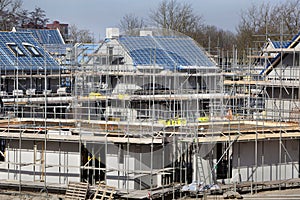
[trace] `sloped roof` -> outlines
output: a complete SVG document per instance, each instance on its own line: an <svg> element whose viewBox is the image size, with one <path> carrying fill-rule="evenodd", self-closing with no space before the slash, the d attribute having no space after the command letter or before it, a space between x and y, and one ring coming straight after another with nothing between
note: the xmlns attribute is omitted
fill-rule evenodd
<svg viewBox="0 0 300 200"><path fill-rule="evenodd" d="M286 48L292 43L289 41L281 41L283 42L279 41L271 41L275 49L276 48Z"/></svg>
<svg viewBox="0 0 300 200"><path fill-rule="evenodd" d="M65 43L61 34L59 30L57 29L21 29L17 31L24 32L30 32L36 39L46 50L48 52L53 55L65 55L66 53L66 49L71 47L73 46L69 44L65 44Z"/></svg>
<svg viewBox="0 0 300 200"><path fill-rule="evenodd" d="M33 36L30 32L0 32L0 66L2 70L12 70L16 69L23 70L38 70L36 69L44 70L44 67L47 67L47 70L58 70L59 66L55 60L45 51L39 43Z"/></svg>
<svg viewBox="0 0 300 200"><path fill-rule="evenodd" d="M281 53L281 52L277 54L276 57L274 57L260 73L260 75L266 76L267 75L279 64L281 59L285 58L285 57L289 54L285 52ZM287 49L291 48L295 48L299 43L300 39L300 32L294 36L291 41L287 42L283 48L287 48ZM281 48L280 46L279 48Z"/></svg>
<svg viewBox="0 0 300 200"><path fill-rule="evenodd" d="M205 53L203 49L198 46L194 40L186 36L120 36L118 40L132 58L134 66L146 66L157 65L162 67L166 69L181 69L185 67L200 67L198 66L210 67L217 66L208 57Z"/></svg>
<svg viewBox="0 0 300 200"><path fill-rule="evenodd" d="M67 51L67 48L71 48L74 46L71 44L47 44L43 45L43 46L47 52L48 52L52 55L58 55L56 56L62 55L66 55Z"/></svg>
<svg viewBox="0 0 300 200"><path fill-rule="evenodd" d="M58 29L21 29L17 31L24 32L28 32L32 33L34 37L38 40L39 43L43 45L44 44L65 44L65 43Z"/></svg>

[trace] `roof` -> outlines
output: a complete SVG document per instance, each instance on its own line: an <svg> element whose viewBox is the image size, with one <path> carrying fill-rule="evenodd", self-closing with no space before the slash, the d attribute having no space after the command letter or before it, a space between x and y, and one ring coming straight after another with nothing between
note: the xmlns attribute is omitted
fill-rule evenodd
<svg viewBox="0 0 300 200"><path fill-rule="evenodd" d="M59 30L57 29L22 29L17 31L24 32L28 32L32 33L34 37L38 40L39 43L43 45L44 44L65 44L65 43L62 36L61 35Z"/></svg>
<svg viewBox="0 0 300 200"><path fill-rule="evenodd" d="M52 55L66 55L67 53L67 48L71 48L74 46L71 44L47 44L43 45L43 46L47 52L48 52Z"/></svg>
<svg viewBox="0 0 300 200"><path fill-rule="evenodd" d="M1 70L12 70L16 69L23 70L35 70L40 69L41 71L45 67L50 70L58 70L59 66L55 60L47 53L33 36L30 32L0 32L0 64Z"/></svg>
<svg viewBox="0 0 300 200"><path fill-rule="evenodd" d="M48 52L52 55L58 56L65 55L66 55L67 48L72 48L72 45L70 44L65 44L65 43L62 36L61 35L60 31L57 29L21 29L17 31L24 32L30 32L36 39L45 49Z"/></svg>
<svg viewBox="0 0 300 200"><path fill-rule="evenodd" d="M286 48L292 43L289 41L271 41L273 45L274 48Z"/></svg>
<svg viewBox="0 0 300 200"><path fill-rule="evenodd" d="M267 75L272 71L272 69L276 67L280 62L280 60L286 57L288 53L286 52L280 53L282 52L280 52L272 59L271 60L267 65L260 73L260 75L266 76ZM298 44L300 40L300 32L294 36L291 41L287 42L281 42L279 48L281 48L281 44L285 44L286 45L282 47L285 48L295 48ZM276 45L278 46L278 42ZM275 48L275 45L274 46Z"/></svg>
<svg viewBox="0 0 300 200"><path fill-rule="evenodd" d="M186 67L210 67L217 66L208 57L205 53L203 49L198 46L194 40L186 36L120 36L118 40L132 58L134 66L146 66L157 65L162 67L166 69L172 69L170 70L178 69L182 69Z"/></svg>

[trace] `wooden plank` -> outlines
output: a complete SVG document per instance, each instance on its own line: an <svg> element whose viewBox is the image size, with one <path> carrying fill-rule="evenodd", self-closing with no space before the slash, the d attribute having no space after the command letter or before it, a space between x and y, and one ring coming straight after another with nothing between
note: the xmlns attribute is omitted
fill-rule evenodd
<svg viewBox="0 0 300 200"><path fill-rule="evenodd" d="M72 189L77 190L81 188L81 189L85 189L86 187L87 186L74 185L70 185L69 189Z"/></svg>
<svg viewBox="0 0 300 200"><path fill-rule="evenodd" d="M114 187L108 186L103 184L99 184L93 198L93 200L98 200L96 199L105 200L103 199L108 200L112 200L114 197L113 196L115 189Z"/></svg>
<svg viewBox="0 0 300 200"><path fill-rule="evenodd" d="M75 199L82 200L86 199L86 197L88 189L88 183L76 182L69 182L68 187L67 191L66 189L65 199Z"/></svg>
<svg viewBox="0 0 300 200"><path fill-rule="evenodd" d="M76 193L76 195L79 195L77 196L82 195L80 196L84 195L84 197L86 193L87 192L83 191L82 192L74 190L73 192L67 192L66 195L72 195Z"/></svg>
<svg viewBox="0 0 300 200"><path fill-rule="evenodd" d="M260 140L277 139L281 137L282 138L299 138L300 136L300 132L296 132L292 133L281 133L259 134L242 134L235 140L240 141L251 141ZM202 143L219 142L225 142L229 140L230 139L226 136L227 137L221 136L216 136L212 137L206 137L198 138L198 142ZM234 138L238 135L232 135L230 140L234 140Z"/></svg>

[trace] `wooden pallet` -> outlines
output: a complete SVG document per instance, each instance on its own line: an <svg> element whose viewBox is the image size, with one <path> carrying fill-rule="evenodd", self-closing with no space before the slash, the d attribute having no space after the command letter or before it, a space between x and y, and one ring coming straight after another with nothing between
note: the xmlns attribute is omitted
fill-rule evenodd
<svg viewBox="0 0 300 200"><path fill-rule="evenodd" d="M108 186L103 184L99 184L97 189L94 195L93 200L98 200L96 199L105 200L112 200L114 197L113 196L115 189L115 187Z"/></svg>
<svg viewBox="0 0 300 200"><path fill-rule="evenodd" d="M77 200L85 200L86 198L87 193L88 189L88 183L80 182L69 182L67 191L66 192L65 196L65 200L70 200L68 199Z"/></svg>

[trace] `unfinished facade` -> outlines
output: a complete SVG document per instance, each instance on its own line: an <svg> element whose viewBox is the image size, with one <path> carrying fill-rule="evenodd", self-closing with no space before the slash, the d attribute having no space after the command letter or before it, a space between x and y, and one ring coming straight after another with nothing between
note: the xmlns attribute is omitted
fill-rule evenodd
<svg viewBox="0 0 300 200"><path fill-rule="evenodd" d="M257 183L262 183L270 181L284 181L299 178L299 154L300 150L299 141L299 113L298 115L299 99L299 33L289 41L275 41L269 40L254 61L255 65L249 66L247 72L243 74L239 80L227 80L224 82L226 86L239 93L248 94L248 96L242 104L245 108L245 114L242 118L247 118L255 121L255 128L251 127L251 131L247 131L247 134L253 133L248 136L240 135L237 140L242 142L237 142L233 144L232 153L232 179L237 182L253 181ZM247 137L245 140L241 138Z"/></svg>

